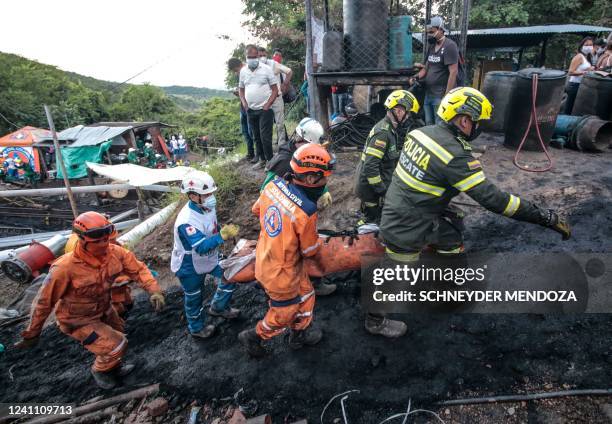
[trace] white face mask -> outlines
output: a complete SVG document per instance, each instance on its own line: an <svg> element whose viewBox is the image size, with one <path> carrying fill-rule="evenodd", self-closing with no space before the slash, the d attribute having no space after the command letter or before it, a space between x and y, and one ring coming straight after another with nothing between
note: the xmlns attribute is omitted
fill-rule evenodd
<svg viewBox="0 0 612 424"><path fill-rule="evenodd" d="M216 205L216 199L214 195L211 195L207 197L202 204L203 207L211 211L212 211L215 209Z"/></svg>
<svg viewBox="0 0 612 424"><path fill-rule="evenodd" d="M593 46L583 46L581 50L584 55L589 54L593 52Z"/></svg>
<svg viewBox="0 0 612 424"><path fill-rule="evenodd" d="M256 69L258 66L260 62L258 58L247 58L246 60L248 68L252 70Z"/></svg>
<svg viewBox="0 0 612 424"><path fill-rule="evenodd" d="M266 64L267 62L267 58L266 56L263 56L259 57L260 64L261 63Z"/></svg>

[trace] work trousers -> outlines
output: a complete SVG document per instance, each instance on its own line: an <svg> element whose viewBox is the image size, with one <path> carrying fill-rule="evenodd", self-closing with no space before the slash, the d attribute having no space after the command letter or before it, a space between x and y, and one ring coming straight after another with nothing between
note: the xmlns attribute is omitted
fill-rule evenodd
<svg viewBox="0 0 612 424"><path fill-rule="evenodd" d="M185 314L190 333L196 333L203 329L205 324L206 316L203 303L204 299L202 291L205 280L206 274L195 274L190 276L178 277L184 291L184 304ZM210 274L214 277L217 287L216 291L211 302L211 308L219 312L228 308L235 288L235 284L223 281L222 276L222 270L218 265Z"/></svg>
<svg viewBox="0 0 612 424"><path fill-rule="evenodd" d="M257 323L256 331L260 338L266 340L281 334L288 328L295 330L305 330L312 322L315 303L315 291L309 278L303 278L300 284L299 290L299 294L296 298L284 301L276 301L270 298L269 305L269 309L263 319Z"/></svg>
<svg viewBox="0 0 612 424"><path fill-rule="evenodd" d="M272 137L274 117L274 113L272 109L266 111L249 109L247 112L249 126L251 130L256 150L256 154L260 160L270 161L273 156Z"/></svg>
<svg viewBox="0 0 612 424"><path fill-rule="evenodd" d="M124 333L124 328L125 322L118 315L114 308L111 305L100 320L75 328L69 328L60 324L60 330L66 334L80 342L84 348L96 355L92 368L95 372L108 372L115 368L119 365L127 347L127 339Z"/></svg>
<svg viewBox="0 0 612 424"><path fill-rule="evenodd" d="M286 137L284 123L284 103L282 95L278 95L271 107L274 113L274 119L276 126L276 144L280 146L286 142Z"/></svg>
<svg viewBox="0 0 612 424"><path fill-rule="evenodd" d="M433 125L441 122L441 118L437 115L437 111L441 103L442 97L440 96L435 96L427 93L424 99L423 110L424 108L425 121L426 125Z"/></svg>
<svg viewBox="0 0 612 424"><path fill-rule="evenodd" d="M241 105L240 110L240 115L241 131L247 145L247 157L252 158L255 156L255 149L254 142L252 137L252 133L249 126L247 112Z"/></svg>

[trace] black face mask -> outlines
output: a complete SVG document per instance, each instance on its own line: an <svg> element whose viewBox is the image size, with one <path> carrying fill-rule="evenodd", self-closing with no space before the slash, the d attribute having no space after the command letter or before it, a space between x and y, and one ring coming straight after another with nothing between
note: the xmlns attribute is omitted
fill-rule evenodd
<svg viewBox="0 0 612 424"><path fill-rule="evenodd" d="M309 187L301 186L299 187L304 193L312 202L317 203L318 199L323 195L325 188L325 184L324 186L318 187Z"/></svg>
<svg viewBox="0 0 612 424"><path fill-rule="evenodd" d="M432 44L430 45L436 44L437 40L435 36L428 36L427 39L428 44Z"/></svg>
<svg viewBox="0 0 612 424"><path fill-rule="evenodd" d="M482 133L482 129L479 123L474 123L471 130L470 134L466 138L467 141L472 141L474 140Z"/></svg>

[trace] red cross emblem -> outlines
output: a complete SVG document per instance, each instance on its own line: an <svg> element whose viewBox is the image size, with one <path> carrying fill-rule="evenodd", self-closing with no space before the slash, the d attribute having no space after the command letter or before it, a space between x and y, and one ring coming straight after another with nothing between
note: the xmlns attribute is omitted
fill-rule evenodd
<svg viewBox="0 0 612 424"><path fill-rule="evenodd" d="M194 180L190 180L188 184L190 185L188 186L193 186L196 184L192 181Z"/></svg>

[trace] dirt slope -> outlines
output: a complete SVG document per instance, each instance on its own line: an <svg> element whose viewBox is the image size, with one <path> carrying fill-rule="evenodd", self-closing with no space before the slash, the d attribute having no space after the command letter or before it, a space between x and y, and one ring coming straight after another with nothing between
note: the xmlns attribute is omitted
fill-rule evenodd
<svg viewBox="0 0 612 424"><path fill-rule="evenodd" d="M232 324L220 321L218 334L209 341L195 341L186 335L185 324L181 322L182 294L171 288L167 308L162 314L154 314L142 298L127 323L130 345L126 359L139 362L140 368L125 383L129 386L160 381L168 392L181 400L176 413L186 414L180 403L198 401L218 405L241 388L260 405L258 411L272 413L277 423L289 416L315 422L330 397L351 389L359 389L346 402L350 423L373 423L405 410L410 398L414 407L427 407L441 413L446 422L509 423L535 422L609 423L604 411L611 398L534 402L523 404L504 405L441 409L433 403L450 398L580 388L608 388L612 379L612 332L610 315L398 315L409 325L409 335L393 342L366 334L359 302L359 278L356 274L336 276L339 292L328 298L317 298L316 321L326 333L321 345L295 352L288 349L281 337L269 344L270 355L260 360L249 359L236 341L237 332L254 325L266 311L266 298L260 288L243 285L235 294L235 304L243 309L242 318ZM498 217L479 208L468 207L466 246L474 252L501 252L510 253L556 251L572 255L578 252L609 252L612 233L612 184L611 151L599 156L555 150L556 171L540 175L518 172L510 163L513 153L497 145L491 136L480 143L490 146L481 158L487 175L504 189L568 213L575 237L564 244L555 232ZM103 393L92 385L88 372L91 355L52 327L44 332L41 344L30 352L9 351L0 356L0 401L82 401ZM321 226L343 228L356 217L357 202L351 198L353 163L346 159L356 154L340 154L340 170L330 186L337 204L321 216ZM329 408L325 423L342 416L338 399ZM0 331L0 339L5 345L15 341L17 328ZM235 211L243 217L251 204L245 204ZM244 174L251 179L257 175L243 166ZM154 237L170 237L166 230ZM612 279L609 268L602 278ZM526 154L527 161L539 155ZM7 378L11 368L14 380Z"/></svg>

